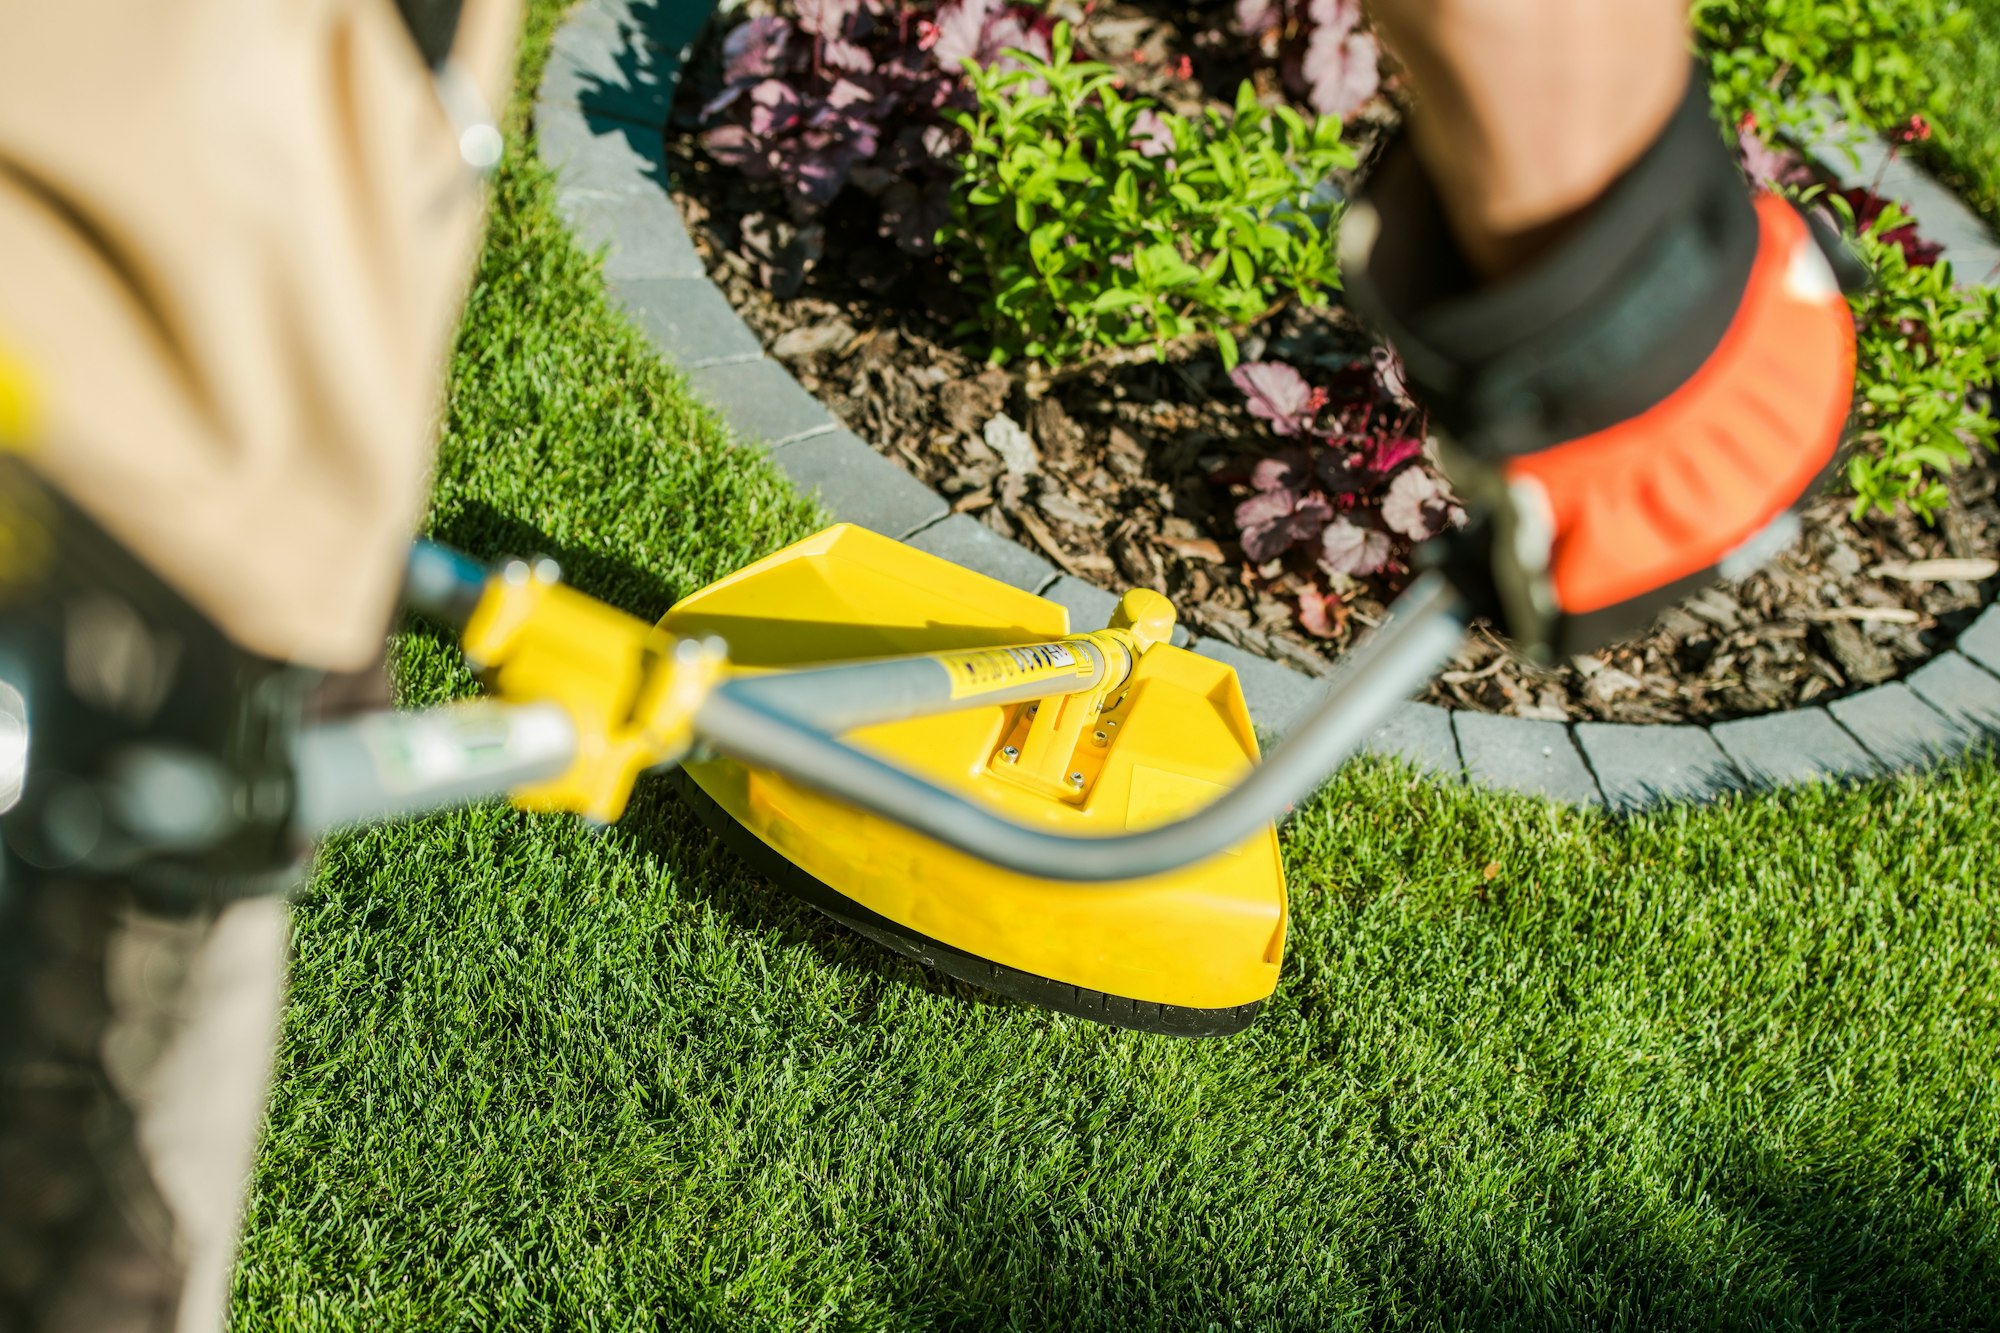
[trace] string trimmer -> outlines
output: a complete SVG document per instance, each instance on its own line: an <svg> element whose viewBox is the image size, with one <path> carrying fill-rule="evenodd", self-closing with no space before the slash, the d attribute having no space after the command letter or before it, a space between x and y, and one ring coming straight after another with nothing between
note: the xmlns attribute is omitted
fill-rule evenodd
<svg viewBox="0 0 2000 1333"><path fill-rule="evenodd" d="M303 731L296 750L292 823L302 835L504 793L526 807L617 820L642 772L671 769L677 790L747 859L836 920L888 947L981 988L1120 1026L1192 1036L1240 1031L1275 987L1286 942L1286 895L1274 821L1315 786L1457 648L1464 603L1440 575L1423 574L1393 606L1389 621L1352 654L1317 709L1263 762L1235 673L1225 664L1172 646L1173 606L1151 590L1127 591L1105 627L1073 633L1064 607L854 526L835 526L688 596L653 626L565 586L550 562L511 561L493 571L434 544L414 548L406 598L414 609L452 625L495 698L412 713L377 713ZM217 835L174 821L215 817L223 803L190 790L200 775L132 757L98 798L168 846Z"/></svg>

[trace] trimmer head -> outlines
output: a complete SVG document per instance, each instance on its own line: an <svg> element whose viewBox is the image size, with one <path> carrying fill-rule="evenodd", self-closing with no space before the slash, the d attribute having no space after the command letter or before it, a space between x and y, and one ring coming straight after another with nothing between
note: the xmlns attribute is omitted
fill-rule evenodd
<svg viewBox="0 0 2000 1333"><path fill-rule="evenodd" d="M1245 1028L1276 984L1286 931L1285 889L1275 833L1269 826L1227 854L1174 873L1109 884L1066 884L1005 872L777 775L712 758L688 761L675 777L680 790L730 845L784 887L867 937L971 984L1037 1005L1131 1028L1190 1036L1223 1035ZM1025 781L1010 762L1029 726L1031 704L991 705L856 729L851 742L1013 820L1069 836L1101 837L1155 828L1204 805L1244 775L1259 755L1238 682L1228 666L1164 644L1140 654L1130 679L1085 729L1058 788ZM1066 608L860 528L840 524L682 599L660 623L675 636L721 636L738 668L749 670L1040 642L1070 633Z"/></svg>

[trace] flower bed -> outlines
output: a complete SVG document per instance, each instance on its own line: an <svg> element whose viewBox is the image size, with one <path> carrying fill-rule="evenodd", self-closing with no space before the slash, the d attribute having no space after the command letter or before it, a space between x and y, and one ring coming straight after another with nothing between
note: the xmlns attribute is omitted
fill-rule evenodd
<svg viewBox="0 0 2000 1333"><path fill-rule="evenodd" d="M714 277L778 358L855 430L982 522L1100 585L1145 584L1169 593L1196 630L1309 670L1321 670L1400 586L1411 542L1451 520L1455 509L1426 465L1422 416L1401 393L1393 362L1341 308L1317 299L1337 281L1288 210L1339 211L1333 190L1257 191L1198 176L1216 152L1272 162L1363 163L1398 115L1393 74L1378 93L1371 43L1343 6L1323 2L1297 12L1249 3L1180 25L1131 4L1075 11L1077 46L1106 67L1080 74L1001 54L1054 55L1055 26L1041 10L960 0L940 6L801 5L715 33L683 86L669 145L678 197ZM1873 472L1894 512L1856 516L1851 495L1834 495L1806 514L1806 540L1766 572L1698 598L1631 643L1548 672L1529 669L1482 635L1432 689L1438 702L1517 715L1631 721L1716 720L1827 698L1901 674L1948 641L1979 604L2000 530L1994 476L1961 408L1932 351L1982 312L1908 280L1865 308L1880 390L1862 408L1869 457L1911 464ZM1186 274L1211 258L1199 249L1121 267L1113 247L1119 191L1142 203L1182 183L1182 226L1213 219L1219 198L1281 236L1267 271ZM1072 284L1034 308L997 299L1028 269L1047 269L1056 246ZM1053 90L1072 105L1058 135L997 119ZM1105 165L1022 150L1095 135L1123 167ZM1313 115L1350 109L1342 153ZM1013 220L1024 185L1044 238ZM947 57L985 61L982 79L949 75ZM1907 494L1937 513L1928 525L1897 503ZM1075 199L1100 186L1108 203L1080 211Z"/></svg>

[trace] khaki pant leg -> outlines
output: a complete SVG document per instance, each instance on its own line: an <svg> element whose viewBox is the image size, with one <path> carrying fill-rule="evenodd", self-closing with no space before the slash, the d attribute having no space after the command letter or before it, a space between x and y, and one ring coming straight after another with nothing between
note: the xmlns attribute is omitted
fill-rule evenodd
<svg viewBox="0 0 2000 1333"><path fill-rule="evenodd" d="M0 339L32 375L43 412L35 465L249 650L333 669L361 666L376 653L421 491L444 357L475 243L482 194L457 156L453 132L389 0L0 1ZM219 1323L281 988L285 909L268 899L178 917L153 913L116 885L18 880L0 885L0 1005L10 1030L0 1031L0 1323L36 1328L213 1330ZM468 0L459 55L495 109L503 103L518 0Z"/></svg>
<svg viewBox="0 0 2000 1333"><path fill-rule="evenodd" d="M35 381L42 410L36 466L246 649L333 670L362 666L378 646L399 581L404 545L419 510L445 358L475 247L484 191L458 155L456 133L391 0L0 0L0 341ZM468 0L457 55L494 108L504 106L519 0Z"/></svg>

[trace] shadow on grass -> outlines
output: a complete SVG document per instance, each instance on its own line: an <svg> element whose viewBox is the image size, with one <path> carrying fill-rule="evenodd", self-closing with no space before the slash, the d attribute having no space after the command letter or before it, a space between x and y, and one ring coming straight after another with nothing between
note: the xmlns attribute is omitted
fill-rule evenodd
<svg viewBox="0 0 2000 1333"><path fill-rule="evenodd" d="M1792 1291L1810 1299L1814 1318L1845 1327L1948 1329L1992 1328L2000 1321L2000 1252L1996 1252L1992 1224L1966 1208L1966 1183L1957 1169L1943 1170L1914 1143L1905 1146L1901 1173L1869 1168L1805 1170L1790 1156L1745 1138L1723 1157L1706 1183L1720 1209L1741 1226Z"/></svg>
<svg viewBox="0 0 2000 1333"><path fill-rule="evenodd" d="M537 526L475 498L442 515L430 536L489 565L511 557L550 557L561 567L563 580L580 591L644 619L656 620L679 598L693 589L677 587L661 577L581 543L557 540Z"/></svg>
<svg viewBox="0 0 2000 1333"><path fill-rule="evenodd" d="M784 946L803 946L832 968L864 977L875 987L906 987L984 1009L1007 1010L1021 1007L1017 1002L986 992L861 937L775 883L732 851L724 839L682 800L664 777L648 777L635 795L628 819L649 853L657 858L695 895L753 933L770 933Z"/></svg>
<svg viewBox="0 0 2000 1333"><path fill-rule="evenodd" d="M968 1211L945 1210L927 1262L907 1275L914 1326L942 1328L1243 1328L1301 1330L1408 1327L1478 1330L1603 1329L1987 1329L2000 1322L2000 1271L1990 1237L1945 1199L1910 1194L1911 1181L1891 1169L1834 1182L1809 1179L1767 1149L1747 1145L1710 1166L1699 1143L1687 1144L1678 1163L1690 1177L1705 1169L1706 1199L1600 1210L1572 1195L1524 1227L1519 1216L1439 1218L1425 1199L1425 1169L1411 1158L1398 1160L1409 1176L1385 1192L1381 1215L1364 1236L1317 1230L1311 1215L1296 1215L1283 1242L1255 1250L1232 1242L1232 1233L1255 1225L1189 1182L1161 1186L1184 1201L1124 1235L1077 1225L1076 1208L1029 1199L1014 1211L995 1210L1008 1185L996 1176L961 1185ZM1286 1280L1285 1267L1341 1274L1334 1281ZM1715 1218L1697 1231L1682 1224L1690 1205ZM1557 1168L1542 1168L1545 1189L1558 1197L1564 1190Z"/></svg>

